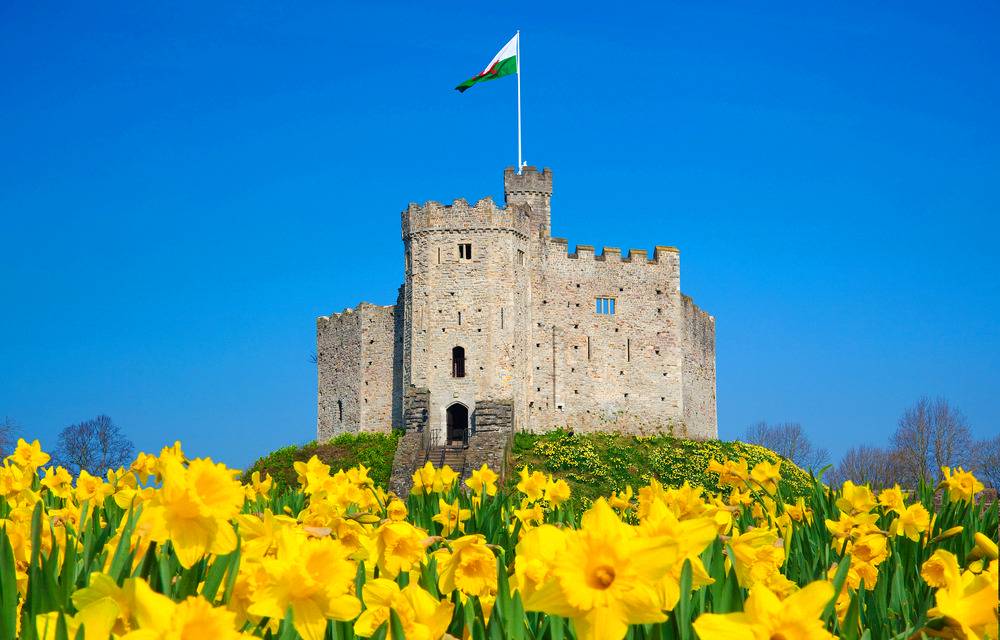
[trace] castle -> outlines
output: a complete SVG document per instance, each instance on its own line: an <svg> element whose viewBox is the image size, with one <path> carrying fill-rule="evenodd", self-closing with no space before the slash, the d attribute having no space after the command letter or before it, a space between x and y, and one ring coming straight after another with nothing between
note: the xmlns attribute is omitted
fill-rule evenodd
<svg viewBox="0 0 1000 640"><path fill-rule="evenodd" d="M650 257L645 250L607 248L597 255L593 246L579 245L570 253L566 239L551 237L552 171L526 167L519 173L510 167L504 171L504 207L498 207L489 197L476 202L410 204L401 217L405 277L395 305L383 306L361 303L357 308L317 319L319 441L347 432L387 431L394 427L414 432L413 447L421 451L462 443L465 448L488 434L567 429L582 432L603 430L637 434L671 433L691 438L713 438L717 436L714 319L681 292L678 249L657 245Z"/></svg>

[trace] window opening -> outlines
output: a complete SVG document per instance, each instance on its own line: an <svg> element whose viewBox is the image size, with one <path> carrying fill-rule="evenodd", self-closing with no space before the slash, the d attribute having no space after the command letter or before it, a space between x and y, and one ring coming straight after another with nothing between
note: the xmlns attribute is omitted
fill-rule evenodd
<svg viewBox="0 0 1000 640"><path fill-rule="evenodd" d="M459 251L459 258L465 260L471 260L472 256L472 252L471 243L461 243L458 245Z"/></svg>
<svg viewBox="0 0 1000 640"><path fill-rule="evenodd" d="M461 378L465 377L465 352L464 348L460 346L455 346L452 351L452 377L457 378Z"/></svg>
<svg viewBox="0 0 1000 640"><path fill-rule="evenodd" d="M343 404L342 400L338 400L337 402L338 408L338 418L340 422L343 422Z"/></svg>
<svg viewBox="0 0 1000 640"><path fill-rule="evenodd" d="M596 297L595 312L602 315L614 315L616 312L616 299L609 297Z"/></svg>
<svg viewBox="0 0 1000 640"><path fill-rule="evenodd" d="M517 263L520 267L524 265L524 258L525 254L523 250L517 250Z"/></svg>

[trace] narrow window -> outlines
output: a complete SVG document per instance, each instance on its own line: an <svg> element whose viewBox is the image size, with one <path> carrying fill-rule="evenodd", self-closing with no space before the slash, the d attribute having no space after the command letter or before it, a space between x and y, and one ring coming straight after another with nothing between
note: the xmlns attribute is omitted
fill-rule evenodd
<svg viewBox="0 0 1000 640"><path fill-rule="evenodd" d="M614 315L616 311L616 302L615 298L607 297L597 297L595 303L595 313L603 315Z"/></svg>
<svg viewBox="0 0 1000 640"><path fill-rule="evenodd" d="M505 308L501 307L500 312L500 328L504 330L504 309Z"/></svg>
<svg viewBox="0 0 1000 640"><path fill-rule="evenodd" d="M471 243L461 243L458 245L459 251L459 258L465 260L472 260L472 252Z"/></svg>
<svg viewBox="0 0 1000 640"><path fill-rule="evenodd" d="M591 358L591 340L589 336L587 336L587 359L590 360Z"/></svg>
<svg viewBox="0 0 1000 640"><path fill-rule="evenodd" d="M524 265L524 258L525 254L523 250L517 250L517 263L520 267Z"/></svg>
<svg viewBox="0 0 1000 640"><path fill-rule="evenodd" d="M627 339L626 344L627 357L627 361L630 362L631 358L630 357L631 350L630 349L630 339Z"/></svg>
<svg viewBox="0 0 1000 640"><path fill-rule="evenodd" d="M441 264L441 249L442 248L438 247L437 252L437 264Z"/></svg>
<svg viewBox="0 0 1000 640"><path fill-rule="evenodd" d="M338 418L340 422L343 422L343 404L342 400L338 400L337 402L338 408Z"/></svg>
<svg viewBox="0 0 1000 640"><path fill-rule="evenodd" d="M460 311L457 313L458 319L458 325L461 325L462 323L462 314Z"/></svg>
<svg viewBox="0 0 1000 640"><path fill-rule="evenodd" d="M455 346L452 351L452 376L455 378L461 378L465 377L465 353L464 348L460 346Z"/></svg>

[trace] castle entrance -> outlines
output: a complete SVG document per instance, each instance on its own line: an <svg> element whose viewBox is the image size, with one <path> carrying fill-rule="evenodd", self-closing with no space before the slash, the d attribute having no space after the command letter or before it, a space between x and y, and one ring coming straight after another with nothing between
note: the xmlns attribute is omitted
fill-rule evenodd
<svg viewBox="0 0 1000 640"><path fill-rule="evenodd" d="M460 403L455 403L447 408L447 445L454 446L464 445L468 443L469 419L469 412L467 407Z"/></svg>

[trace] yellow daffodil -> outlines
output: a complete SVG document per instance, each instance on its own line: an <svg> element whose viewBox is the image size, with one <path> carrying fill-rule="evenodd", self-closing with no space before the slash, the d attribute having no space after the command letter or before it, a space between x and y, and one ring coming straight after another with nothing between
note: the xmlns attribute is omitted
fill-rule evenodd
<svg viewBox="0 0 1000 640"><path fill-rule="evenodd" d="M73 492L72 483L73 479L70 473L64 467L58 466L54 468L50 467L45 469L45 475L41 481L41 486L48 490L53 496L63 499L68 499L72 497Z"/></svg>
<svg viewBox="0 0 1000 640"><path fill-rule="evenodd" d="M521 479L516 486L517 490L524 494L529 501L533 501L540 500L543 496L547 481L544 475L540 471L529 472L528 467L524 466L519 473Z"/></svg>
<svg viewBox="0 0 1000 640"><path fill-rule="evenodd" d="M919 540L921 534L929 530L930 524L930 515L926 508L920 503L915 503L902 510L898 518L894 520L891 526L891 531L896 535L903 535L914 541Z"/></svg>
<svg viewBox="0 0 1000 640"><path fill-rule="evenodd" d="M570 498L571 492L569 485L562 479L556 480L550 477L546 484L544 496L551 506L557 508Z"/></svg>
<svg viewBox="0 0 1000 640"><path fill-rule="evenodd" d="M374 533L376 545L377 563L381 575L394 578L401 572L406 572L418 567L425 556L425 550L428 539L427 533L407 522L398 522L390 521L381 525Z"/></svg>
<svg viewBox="0 0 1000 640"><path fill-rule="evenodd" d="M633 506L632 501L634 494L633 488L629 484L624 491L614 492L611 495L608 499L608 502L611 507L616 510L622 512L629 509Z"/></svg>
<svg viewBox="0 0 1000 640"><path fill-rule="evenodd" d="M386 518L395 522L401 522L406 520L408 514L408 510L405 502L397 498L393 498L388 504L386 508Z"/></svg>
<svg viewBox="0 0 1000 640"><path fill-rule="evenodd" d="M400 621L406 640L438 640L443 636L451 621L454 605L448 601L439 601L426 591L413 583L401 589L395 582L387 579L375 579L364 584L362 593L366 608L354 624L354 632L361 637L371 637L381 625L390 619L390 610L395 611ZM391 640L404 640L395 638L390 628L387 638Z"/></svg>
<svg viewBox="0 0 1000 640"><path fill-rule="evenodd" d="M707 467L707 471L719 475L717 483L720 488L730 487L736 490L743 490L747 489L749 477L748 464L746 460L741 458L739 461L727 460L722 464L713 458Z"/></svg>
<svg viewBox="0 0 1000 640"><path fill-rule="evenodd" d="M623 638L629 625L662 622L665 618L658 588L669 570L673 559L663 552L663 540L658 537L641 537L629 526L621 522L604 499L599 499L583 516L580 529L566 532L566 547L555 557L548 581L536 591L526 605L529 609L570 617L578 640L611 640Z"/></svg>
<svg viewBox="0 0 1000 640"><path fill-rule="evenodd" d="M752 589L742 612L725 614L706 613L699 616L693 625L700 640L730 640L738 638L756 639L813 640L823 640L835 638L825 628L820 616L827 605L835 596L832 584L823 580L812 583L782 600L764 586L758 586Z"/></svg>
<svg viewBox="0 0 1000 640"><path fill-rule="evenodd" d="M451 550L442 549L435 553L438 559L439 588L442 593L450 593L457 589L466 595L483 597L495 595L497 587L497 562L493 553L486 545L485 537L475 534L462 537L451 542Z"/></svg>
<svg viewBox="0 0 1000 640"><path fill-rule="evenodd" d="M348 559L349 549L339 542L330 538L317 538L298 536L287 530L281 533L276 557L262 559L262 565L266 571L258 576L263 580L258 585L248 612L252 615L280 619L291 609L295 630L306 640L324 640L328 619L341 620L353 620L361 610L360 602L351 592L357 571L356 563Z"/></svg>
<svg viewBox="0 0 1000 640"><path fill-rule="evenodd" d="M242 636L236 629L236 617L234 613L224 608L217 608L200 596L191 596L178 604L165 596L155 592L142 580L137 580L135 584L135 610L134 615L139 628L124 635L124 640L173 640L177 638L187 640L238 640Z"/></svg>
<svg viewBox="0 0 1000 640"><path fill-rule="evenodd" d="M415 495L425 494L429 494L434 491L435 480L438 475L432 463L429 460L424 466L416 470L412 476L412 486L411 493Z"/></svg>
<svg viewBox="0 0 1000 640"><path fill-rule="evenodd" d="M938 549L922 565L920 575L929 586L939 588L952 584L956 584L960 578L961 573L956 556L946 550Z"/></svg>
<svg viewBox="0 0 1000 640"><path fill-rule="evenodd" d="M998 560L998 546L996 542L989 538L986 534L977 531L974 535L975 546L967 556L967 561L973 561L983 559L988 560Z"/></svg>
<svg viewBox="0 0 1000 640"><path fill-rule="evenodd" d="M935 607L926 612L930 618L941 617L945 619L947 637L966 638L998 638L998 571L998 561L993 560L987 570L978 575L966 572L956 579L953 572L949 571L943 575L947 583L935 592Z"/></svg>
<svg viewBox="0 0 1000 640"><path fill-rule="evenodd" d="M836 504L841 511L851 515L870 512L875 506L876 501L870 489L867 485L857 485L848 479L844 483L841 492L841 497L837 499Z"/></svg>
<svg viewBox="0 0 1000 640"><path fill-rule="evenodd" d="M984 486L974 475L960 467L953 470L948 467L942 467L943 480L940 485L947 490L950 501L955 502L961 501L972 502L976 494L983 490Z"/></svg>
<svg viewBox="0 0 1000 640"><path fill-rule="evenodd" d="M878 504L888 511L892 511L898 513L902 513L905 507L903 494L898 483L891 488L887 488L881 491L878 495Z"/></svg>
<svg viewBox="0 0 1000 640"><path fill-rule="evenodd" d="M439 513L433 516L432 520L441 524L442 528L441 535L448 538L454 531L465 532L465 521L471 517L471 510L461 508L458 498L453 503L449 503L443 499L439 499Z"/></svg>
<svg viewBox="0 0 1000 640"><path fill-rule="evenodd" d="M485 493L486 495L493 496L497 493L497 483L499 476L484 463L479 469L471 472L470 478L465 481L465 484L477 494L481 496Z"/></svg>
<svg viewBox="0 0 1000 640"><path fill-rule="evenodd" d="M244 493L240 484L234 479L237 472L207 459L195 459L186 467L176 459L170 458L163 468L163 487L154 494L140 516L139 529L156 542L170 541L182 565L186 568L193 566L205 553L225 554L235 550L237 543L237 537L230 521L237 515L244 502Z"/></svg>
<svg viewBox="0 0 1000 640"><path fill-rule="evenodd" d="M755 485L761 488L770 495L775 495L777 491L778 483L780 479L780 472L781 460L773 464L767 461L763 461L754 466L750 474L751 479Z"/></svg>
<svg viewBox="0 0 1000 640"><path fill-rule="evenodd" d="M7 459L23 469L33 473L38 468L43 466L49 462L51 456L43 451L37 438L30 444L23 439L19 437L15 450Z"/></svg>

